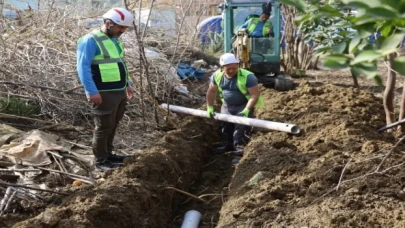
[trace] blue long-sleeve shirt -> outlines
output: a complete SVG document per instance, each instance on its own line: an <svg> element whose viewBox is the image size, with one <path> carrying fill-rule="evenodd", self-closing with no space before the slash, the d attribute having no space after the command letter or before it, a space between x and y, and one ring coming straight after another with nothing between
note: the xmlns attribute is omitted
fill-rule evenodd
<svg viewBox="0 0 405 228"><path fill-rule="evenodd" d="M93 60L94 56L101 53L95 41L90 35L85 35L77 46L77 69L80 80L85 90L87 95L93 95L99 93L93 80L91 72L91 64Z"/></svg>
<svg viewBox="0 0 405 228"><path fill-rule="evenodd" d="M89 34L84 36L77 46L77 69L80 80L85 90L87 95L93 95L99 93L98 89L97 89L92 77L91 70L91 64L95 55L100 55L101 52L96 43L94 39ZM116 38L110 38L116 46L119 51L120 49ZM128 82L129 86L131 83L129 80Z"/></svg>
<svg viewBox="0 0 405 228"><path fill-rule="evenodd" d="M250 35L252 37L263 37L263 28L265 24L266 23L260 20L259 21L255 29L254 30ZM245 29L248 28L249 24L251 23L252 19L249 19L243 24L239 27L239 30L245 28ZM270 30L273 31L273 29Z"/></svg>

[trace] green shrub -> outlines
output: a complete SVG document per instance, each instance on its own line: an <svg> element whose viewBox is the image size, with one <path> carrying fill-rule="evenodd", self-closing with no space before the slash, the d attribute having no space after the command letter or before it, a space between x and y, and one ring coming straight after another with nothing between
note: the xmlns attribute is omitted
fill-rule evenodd
<svg viewBox="0 0 405 228"><path fill-rule="evenodd" d="M30 116L40 114L40 107L35 103L31 101L27 101L19 99L13 98L6 99L2 98L0 98L0 113L10 114L14 115L23 116Z"/></svg>

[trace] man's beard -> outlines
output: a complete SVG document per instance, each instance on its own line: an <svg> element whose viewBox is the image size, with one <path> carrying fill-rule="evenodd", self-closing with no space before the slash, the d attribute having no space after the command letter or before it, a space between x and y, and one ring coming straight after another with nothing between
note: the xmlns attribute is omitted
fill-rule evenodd
<svg viewBox="0 0 405 228"><path fill-rule="evenodd" d="M121 31L120 33L113 34L110 30L110 29L105 30L107 31L107 36L111 38L118 38L122 35Z"/></svg>

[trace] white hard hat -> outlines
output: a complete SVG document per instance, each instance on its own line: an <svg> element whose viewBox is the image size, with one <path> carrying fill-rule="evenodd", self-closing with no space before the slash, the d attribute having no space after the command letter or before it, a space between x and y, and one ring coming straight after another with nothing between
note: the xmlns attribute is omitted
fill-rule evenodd
<svg viewBox="0 0 405 228"><path fill-rule="evenodd" d="M103 15L104 20L105 19L109 19L115 23L115 24L123 26L132 26L133 24L134 19L132 14L126 9L122 8L113 8L111 9Z"/></svg>
<svg viewBox="0 0 405 228"><path fill-rule="evenodd" d="M223 54L220 58L220 62L219 60L220 66L222 66L230 64L239 63L239 59L237 59L235 55L231 53L227 53Z"/></svg>

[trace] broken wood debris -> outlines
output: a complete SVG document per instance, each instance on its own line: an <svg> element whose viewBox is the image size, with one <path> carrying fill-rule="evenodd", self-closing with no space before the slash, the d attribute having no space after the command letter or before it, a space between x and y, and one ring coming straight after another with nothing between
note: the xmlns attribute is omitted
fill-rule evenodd
<svg viewBox="0 0 405 228"><path fill-rule="evenodd" d="M90 178L88 177L83 176L70 173L56 170L50 169L39 167L38 168L38 169L47 171L57 173L64 174L71 177L73 179L75 179L83 181L85 183L87 183L93 185L95 183L92 177L90 175Z"/></svg>
<svg viewBox="0 0 405 228"><path fill-rule="evenodd" d="M15 188L10 186L5 189L5 191L5 192L4 196L0 202L0 216L4 214L4 212L8 209L10 204L14 199L15 197L27 200L43 200L43 197L40 196L23 189ZM2 189L4 189L5 188L0 187Z"/></svg>
<svg viewBox="0 0 405 228"><path fill-rule="evenodd" d="M40 170L36 169L0 169L0 172L40 172Z"/></svg>
<svg viewBox="0 0 405 228"><path fill-rule="evenodd" d="M45 192L58 194L61 195L68 196L69 194L64 193L51 190L44 189L33 187L28 186L24 185L8 183L3 181L0 181L0 185L4 186L13 187L23 188L33 190Z"/></svg>
<svg viewBox="0 0 405 228"><path fill-rule="evenodd" d="M67 186L68 184L72 186L80 186L76 184L79 183L85 183L93 186L95 183L90 171L91 159L88 155L76 153L69 149L68 142L58 137L36 129L20 136L12 140L3 140L1 145L0 158L0 216L16 208L13 204L28 205L22 201L30 202L41 201L48 197L46 193L56 194L64 196L69 196L62 190L52 188L55 186ZM4 130L2 135L0 135L0 139L7 139L9 132ZM74 143L82 149L89 149L86 146ZM72 180L77 183L72 185ZM55 180L54 175L58 176Z"/></svg>

